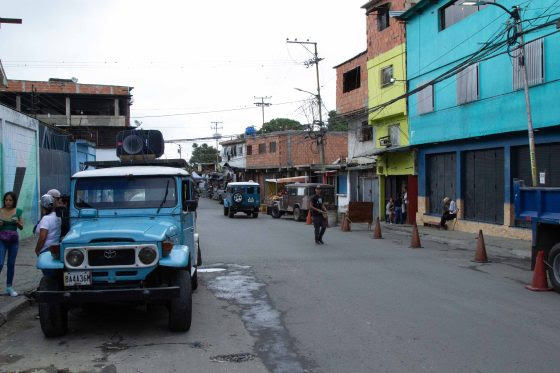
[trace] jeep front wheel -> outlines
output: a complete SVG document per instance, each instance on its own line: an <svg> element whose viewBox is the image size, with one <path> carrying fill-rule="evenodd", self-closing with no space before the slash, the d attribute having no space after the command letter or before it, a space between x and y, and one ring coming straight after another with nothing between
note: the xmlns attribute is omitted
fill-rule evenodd
<svg viewBox="0 0 560 373"><path fill-rule="evenodd" d="M189 272L185 270L177 270L170 274L170 286L178 286L180 290L177 298L172 299L169 303L169 330L183 332L189 330L191 325L192 311L192 300L191 281Z"/></svg>
<svg viewBox="0 0 560 373"><path fill-rule="evenodd" d="M293 214L293 219L296 221L300 221L301 219L301 211L299 207L294 207Z"/></svg>
<svg viewBox="0 0 560 373"><path fill-rule="evenodd" d="M39 303L38 306L39 310L40 326L45 336L49 338L62 336L66 334L68 330L68 312L65 305L61 303ZM62 290L62 279L54 275L52 276L43 276L40 281L39 288L40 291L58 291Z"/></svg>

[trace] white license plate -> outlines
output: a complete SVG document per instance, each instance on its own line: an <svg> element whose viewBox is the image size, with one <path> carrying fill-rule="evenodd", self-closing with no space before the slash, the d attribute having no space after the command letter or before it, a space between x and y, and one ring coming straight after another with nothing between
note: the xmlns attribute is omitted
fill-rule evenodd
<svg viewBox="0 0 560 373"><path fill-rule="evenodd" d="M253 197L249 197L248 200L248 202L254 202L254 198Z"/></svg>
<svg viewBox="0 0 560 373"><path fill-rule="evenodd" d="M91 271L74 271L72 272L64 272L64 286L85 285L91 285L92 279Z"/></svg>

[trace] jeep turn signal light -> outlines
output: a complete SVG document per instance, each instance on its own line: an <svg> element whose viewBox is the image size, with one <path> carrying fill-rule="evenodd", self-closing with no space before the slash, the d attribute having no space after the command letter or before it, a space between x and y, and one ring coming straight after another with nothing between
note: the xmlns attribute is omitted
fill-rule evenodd
<svg viewBox="0 0 560 373"><path fill-rule="evenodd" d="M173 242L169 241L163 241L162 244L162 256L168 256L173 246Z"/></svg>
<svg viewBox="0 0 560 373"><path fill-rule="evenodd" d="M54 259L59 259L60 255L60 245L52 245L50 247L49 245L49 250Z"/></svg>

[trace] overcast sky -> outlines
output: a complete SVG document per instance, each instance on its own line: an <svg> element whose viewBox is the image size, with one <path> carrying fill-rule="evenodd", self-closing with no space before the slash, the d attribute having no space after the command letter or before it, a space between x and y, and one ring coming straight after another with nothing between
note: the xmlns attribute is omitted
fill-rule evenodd
<svg viewBox="0 0 560 373"><path fill-rule="evenodd" d="M287 43L285 38L316 41L319 50L321 91L326 109L334 111L336 79L333 67L366 49L366 30L364 10L360 8L366 0L286 0L282 1L252 0L227 1L223 0L204 1L62 0L1 0L0 17L23 19L23 25L3 25L0 29L0 56L9 79L42 80L77 77L80 82L132 86L134 102L131 108L132 121L140 120L144 129L160 129L166 139L212 136L211 121L223 122L220 134L227 135L242 133L248 125L262 126L262 112L254 104L256 96L272 96L268 101L274 105L265 108L265 120L281 117L290 118L306 123L311 120L305 109L310 95L294 90L295 86L314 93L316 89L315 70L302 64L313 56L301 46ZM166 154L176 154L177 145L167 144ZM214 113L191 114L210 111Z"/></svg>

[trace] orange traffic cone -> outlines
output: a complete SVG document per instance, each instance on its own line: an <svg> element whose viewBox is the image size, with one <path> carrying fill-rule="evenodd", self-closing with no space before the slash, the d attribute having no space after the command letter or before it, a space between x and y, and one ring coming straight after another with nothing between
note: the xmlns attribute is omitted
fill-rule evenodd
<svg viewBox="0 0 560 373"><path fill-rule="evenodd" d="M307 218L306 219L306 223L307 225L311 225L312 224L311 211L312 210L308 210Z"/></svg>
<svg viewBox="0 0 560 373"><path fill-rule="evenodd" d="M382 235L381 231L380 222L379 218L376 219L376 224L374 230L372 239L382 239Z"/></svg>
<svg viewBox="0 0 560 373"><path fill-rule="evenodd" d="M472 260L473 262L482 263L488 263L489 261L487 257L485 246L483 233L482 230L479 230L479 235L477 239L477 245L474 259Z"/></svg>
<svg viewBox="0 0 560 373"><path fill-rule="evenodd" d="M418 224L414 223L412 233L410 248L420 248L422 247L420 241L419 233L418 230L417 225Z"/></svg>
<svg viewBox="0 0 560 373"><path fill-rule="evenodd" d="M531 285L527 285L526 288L533 291L548 291L552 290L548 285L547 277L545 269L544 256L544 252L542 250L538 252L534 271Z"/></svg>

